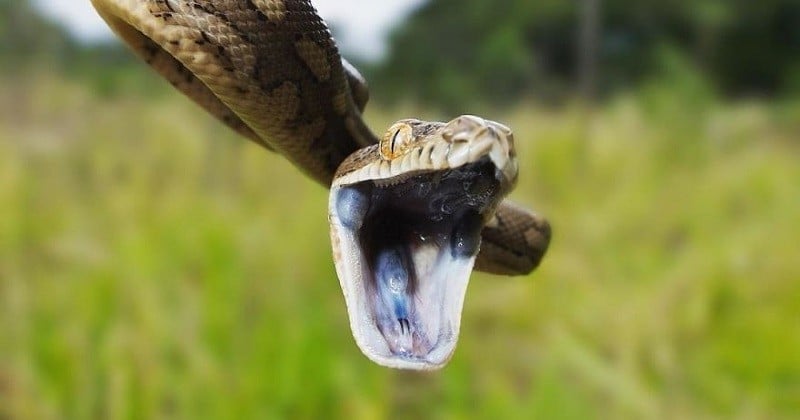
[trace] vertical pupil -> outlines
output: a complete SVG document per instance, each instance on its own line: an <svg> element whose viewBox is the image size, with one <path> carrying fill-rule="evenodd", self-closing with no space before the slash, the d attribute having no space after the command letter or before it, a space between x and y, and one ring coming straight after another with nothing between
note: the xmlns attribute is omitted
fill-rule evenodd
<svg viewBox="0 0 800 420"><path fill-rule="evenodd" d="M390 146L391 153L394 154L395 152L395 145L397 138L400 133L400 129L398 129L392 138Z"/></svg>

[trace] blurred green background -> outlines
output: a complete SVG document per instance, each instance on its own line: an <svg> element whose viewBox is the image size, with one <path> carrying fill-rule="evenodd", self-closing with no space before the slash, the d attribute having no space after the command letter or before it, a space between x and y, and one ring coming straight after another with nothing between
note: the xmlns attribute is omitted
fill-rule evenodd
<svg viewBox="0 0 800 420"><path fill-rule="evenodd" d="M800 411L800 5L793 0L612 1L442 0L425 2L396 27L383 60L360 63L372 82L373 99L365 116L377 132L402 117L449 118L461 112L479 113L515 128L522 175L512 198L547 215L554 228L553 244L541 267L529 277L505 278L474 274L465 305L460 343L452 362L439 373L408 373L381 368L363 357L353 342L330 255L326 217L327 193L278 157L243 141L174 91L118 44L83 44L38 13L26 0L0 0L0 418L430 418L792 418Z"/></svg>

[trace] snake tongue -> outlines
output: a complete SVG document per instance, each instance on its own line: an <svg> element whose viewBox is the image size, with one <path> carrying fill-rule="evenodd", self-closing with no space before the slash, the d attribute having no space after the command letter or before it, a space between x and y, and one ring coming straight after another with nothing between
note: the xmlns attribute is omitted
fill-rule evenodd
<svg viewBox="0 0 800 420"><path fill-rule="evenodd" d="M502 195L501 181L494 166L487 159L455 170L431 172L414 175L396 183L377 183L368 181L346 186L336 186L332 189L330 210L331 232L337 271L347 304L353 334L358 345L369 358L384 366L421 370L441 368L452 355L458 338L462 308L470 275L480 243L480 231Z"/></svg>

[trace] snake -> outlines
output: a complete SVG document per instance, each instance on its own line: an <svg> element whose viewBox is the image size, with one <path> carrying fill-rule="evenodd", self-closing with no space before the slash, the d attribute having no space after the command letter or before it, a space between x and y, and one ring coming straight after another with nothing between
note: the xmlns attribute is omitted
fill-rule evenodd
<svg viewBox="0 0 800 420"><path fill-rule="evenodd" d="M509 276L530 274L539 264L549 247L552 227L545 218L505 199L517 182L519 169L512 130L501 123L466 114L445 123L402 118L379 136L369 129L362 116L369 97L368 84L356 68L341 56L328 27L309 0L90 0L99 15L130 49L182 93L243 137L281 156L330 191L328 213L333 260L356 344L367 357L382 366L415 370L436 370L446 365L455 351L467 287L473 270Z"/></svg>

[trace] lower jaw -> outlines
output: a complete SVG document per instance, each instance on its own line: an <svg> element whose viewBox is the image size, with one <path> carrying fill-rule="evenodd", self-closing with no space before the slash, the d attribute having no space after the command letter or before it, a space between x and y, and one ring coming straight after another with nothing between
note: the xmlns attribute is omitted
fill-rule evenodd
<svg viewBox="0 0 800 420"><path fill-rule="evenodd" d="M475 256L454 257L449 247L436 250L438 263L426 265L422 263L415 264L415 275L420 278L415 285L415 296L426 297L414 300L412 322L420 327L418 342L412 344L411 350L393 344L392 333L380 328L375 314L379 312L374 283L366 257L361 251L340 254L336 267L346 302L353 336L362 352L375 362L386 367L417 370L433 370L443 367L453 354L459 335L462 309ZM357 235L333 219L332 234L341 245L358 243Z"/></svg>
<svg viewBox="0 0 800 420"><path fill-rule="evenodd" d="M426 336L409 351L392 345L392 336L383 332L374 321L371 313L348 309L356 341L364 354L377 363L389 367L418 370L431 370L440 368L446 364L452 356L456 347L460 329L461 315L471 272L475 257L461 260L457 264L433 274L447 286L439 292L446 297L440 302L428 302L429 308L419 308L420 311L430 311L434 308L436 326L419 333ZM365 293L360 299L371 300ZM357 328L361 329L361 333L356 333Z"/></svg>

